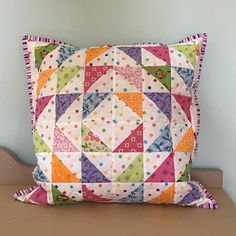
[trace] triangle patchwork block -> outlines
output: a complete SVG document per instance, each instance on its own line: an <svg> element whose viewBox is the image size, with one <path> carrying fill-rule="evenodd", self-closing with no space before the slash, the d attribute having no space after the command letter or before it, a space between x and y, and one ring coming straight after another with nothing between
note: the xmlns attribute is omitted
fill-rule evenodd
<svg viewBox="0 0 236 236"><path fill-rule="evenodd" d="M173 153L171 153L167 158L155 171L145 182L175 182L175 171L174 162Z"/></svg>
<svg viewBox="0 0 236 236"><path fill-rule="evenodd" d="M41 136L39 134L37 130L36 129L33 135L34 140L35 152L37 153L44 152L48 153L51 152L51 151L49 147L45 142Z"/></svg>
<svg viewBox="0 0 236 236"><path fill-rule="evenodd" d="M109 49L111 48L109 47L97 47L95 48L88 48L86 53L86 57L85 64L87 64L97 57L99 56Z"/></svg>
<svg viewBox="0 0 236 236"><path fill-rule="evenodd" d="M194 76L194 70L187 68L178 67L174 67L176 71L183 80L187 87L190 88L192 87Z"/></svg>
<svg viewBox="0 0 236 236"><path fill-rule="evenodd" d="M59 191L56 187L52 185L52 195L54 204L74 204L78 202L76 201L75 201Z"/></svg>
<svg viewBox="0 0 236 236"><path fill-rule="evenodd" d="M120 202L133 203L143 202L144 198L144 188L142 183L139 187L134 190L127 196L123 198L119 199Z"/></svg>
<svg viewBox="0 0 236 236"><path fill-rule="evenodd" d="M58 69L54 68L52 69L45 70L39 73L39 77L37 81L37 90L36 92L38 98L39 95L41 90L46 84L51 75Z"/></svg>
<svg viewBox="0 0 236 236"><path fill-rule="evenodd" d="M139 154L133 162L118 176L114 182L143 182L143 155L141 154Z"/></svg>
<svg viewBox="0 0 236 236"><path fill-rule="evenodd" d="M149 203L162 204L169 204L174 203L175 188L175 184L173 184L169 187L158 196L149 201Z"/></svg>
<svg viewBox="0 0 236 236"><path fill-rule="evenodd" d="M97 107L111 94L109 93L85 93L83 97L84 97L83 106L83 119L84 119ZM92 101L94 102L91 102Z"/></svg>
<svg viewBox="0 0 236 236"><path fill-rule="evenodd" d="M132 131L130 135L112 152L143 152L143 124L140 124L136 129Z"/></svg>
<svg viewBox="0 0 236 236"><path fill-rule="evenodd" d="M87 128L83 123L82 126L82 130L81 128L82 136L82 151L85 152L111 152L110 148L100 139L98 135L94 134L94 132L93 132Z"/></svg>
<svg viewBox="0 0 236 236"><path fill-rule="evenodd" d="M129 107L131 108L133 112L135 112L138 116L142 118L142 106L143 100L142 93L136 92L128 92L122 93L122 92L120 93L115 93L116 96Z"/></svg>
<svg viewBox="0 0 236 236"><path fill-rule="evenodd" d="M172 152L173 150L173 146L171 134L170 129L170 125L167 125L160 135L150 146L147 150L147 152Z"/></svg>
<svg viewBox="0 0 236 236"><path fill-rule="evenodd" d="M194 132L191 126L187 131L182 139L178 144L175 149L176 152L192 152L194 148Z"/></svg>
<svg viewBox="0 0 236 236"><path fill-rule="evenodd" d="M44 58L52 51L58 47L58 45L56 44L48 44L48 45L36 47L35 50L35 65L38 70L39 70L40 67Z"/></svg>
<svg viewBox="0 0 236 236"><path fill-rule="evenodd" d="M108 70L109 70L114 67L112 66L86 66L85 69L85 73L84 88L84 92L86 93L92 85L104 75L106 74Z"/></svg>
<svg viewBox="0 0 236 236"><path fill-rule="evenodd" d="M172 94L176 100L179 104L182 109L185 113L189 121L191 122L191 115L190 108L192 104L192 98L187 96L175 94Z"/></svg>
<svg viewBox="0 0 236 236"><path fill-rule="evenodd" d="M57 122L59 118L63 115L71 104L82 94L78 93L70 94L72 93L68 94L57 94L56 97L56 122Z"/></svg>
<svg viewBox="0 0 236 236"><path fill-rule="evenodd" d="M68 84L70 80L80 72L81 68L79 66L76 66L72 67L60 68L58 72L57 73L58 78L57 79L57 93L60 93L63 88Z"/></svg>
<svg viewBox="0 0 236 236"><path fill-rule="evenodd" d="M119 49L126 53L126 54L137 62L137 64L142 64L141 53L141 47L118 47L118 49Z"/></svg>
<svg viewBox="0 0 236 236"><path fill-rule="evenodd" d="M56 125L54 131L53 149L54 152L78 152L78 150L74 145L61 131Z"/></svg>
<svg viewBox="0 0 236 236"><path fill-rule="evenodd" d="M33 172L33 177L35 181L45 182L49 182L48 178L46 176L42 170L41 169L39 165L37 166L36 167Z"/></svg>
<svg viewBox="0 0 236 236"><path fill-rule="evenodd" d="M85 183L99 183L112 182L106 178L93 164L85 155L86 154L82 153L82 182Z"/></svg>
<svg viewBox="0 0 236 236"><path fill-rule="evenodd" d="M60 160L53 152L52 157L52 182L57 183L61 183L78 182L76 183L80 182L78 178L76 177L76 173L72 173L63 163L62 160Z"/></svg>
<svg viewBox="0 0 236 236"><path fill-rule="evenodd" d="M196 64L196 59L198 46L195 44L178 44L180 45L176 44L178 45L172 45L171 47L175 48L177 50L183 54L184 55L185 55L188 60L193 66L194 68Z"/></svg>
<svg viewBox="0 0 236 236"><path fill-rule="evenodd" d="M87 201L103 202L107 202L112 200L110 199L101 197L95 194L94 193L91 189L90 191L84 183L82 186L83 195L83 199Z"/></svg>
<svg viewBox="0 0 236 236"><path fill-rule="evenodd" d="M185 169L184 172L177 181L178 182L185 182L189 180L190 172L191 168L191 164L189 164L191 163L187 164Z"/></svg>
<svg viewBox="0 0 236 236"><path fill-rule="evenodd" d="M150 52L157 57L162 60L166 62L166 64L170 65L170 60L169 51L168 47L160 46L147 46L149 47L144 47L144 49Z"/></svg>
<svg viewBox="0 0 236 236"><path fill-rule="evenodd" d="M61 66L64 61L75 53L76 53L76 52L78 49L71 47L65 46L61 46L59 49L59 55L57 60L58 66L59 67Z"/></svg>
<svg viewBox="0 0 236 236"><path fill-rule="evenodd" d="M198 187L195 185L191 183L188 183L191 187L192 188L190 192L180 201L176 204L183 205L185 205L194 201L201 198L201 195Z"/></svg>
<svg viewBox="0 0 236 236"><path fill-rule="evenodd" d="M171 91L171 71L170 66L147 66L149 67L144 67L145 70L154 77L158 80L170 91Z"/></svg>
<svg viewBox="0 0 236 236"><path fill-rule="evenodd" d="M150 100L154 102L159 109L164 113L169 120L171 120L171 95L168 93L160 93L153 92L149 93L145 93L145 94Z"/></svg>
<svg viewBox="0 0 236 236"><path fill-rule="evenodd" d="M29 198L29 200L30 200L38 204L48 204L47 197L47 193L40 185L33 193Z"/></svg>
<svg viewBox="0 0 236 236"><path fill-rule="evenodd" d="M133 86L140 91L142 91L142 79L143 81L142 74L142 67L138 67L124 66L118 66L114 68L116 69L115 70L116 74L121 76L125 83L127 81L130 86ZM123 86L123 83L122 84Z"/></svg>
<svg viewBox="0 0 236 236"><path fill-rule="evenodd" d="M51 99L52 99L53 95L49 95L51 96L45 96L37 99L36 102L36 103L35 117L36 123L40 115L48 104Z"/></svg>

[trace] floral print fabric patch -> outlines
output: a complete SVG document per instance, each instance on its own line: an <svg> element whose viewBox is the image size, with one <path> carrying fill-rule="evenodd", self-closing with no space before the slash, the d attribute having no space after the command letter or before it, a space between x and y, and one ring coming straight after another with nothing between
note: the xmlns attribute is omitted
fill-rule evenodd
<svg viewBox="0 0 236 236"><path fill-rule="evenodd" d="M199 130L199 111L196 93L206 44L206 34L199 34L172 45L157 44L111 45L78 49L59 41L30 36L25 36L23 40L24 54L28 75L28 82L32 116L32 127L34 143L37 160L37 166L33 173L34 179L38 186L14 193L14 197L20 201L38 204L57 204L76 203L82 201L115 202L144 202L162 204L194 205L206 208L216 208L217 204L210 194L197 182L190 180L190 171L197 147L197 138Z"/></svg>

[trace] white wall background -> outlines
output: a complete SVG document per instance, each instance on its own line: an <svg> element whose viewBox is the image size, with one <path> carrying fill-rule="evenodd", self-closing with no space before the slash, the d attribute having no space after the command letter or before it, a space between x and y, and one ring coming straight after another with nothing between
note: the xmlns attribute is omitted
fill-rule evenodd
<svg viewBox="0 0 236 236"><path fill-rule="evenodd" d="M159 42L174 43L187 36L200 32L208 32L209 38L199 92L201 105L201 131L198 156L193 165L200 167L218 167L224 171L224 188L236 203L236 89L236 53L235 49L236 29L236 1L232 0L162 0L83 0L0 0L0 145L8 147L17 153L23 161L30 163L36 163L31 135L29 103L27 95L26 74L21 49L21 39L24 34L29 34L59 39L80 47L104 44L144 42Z"/></svg>

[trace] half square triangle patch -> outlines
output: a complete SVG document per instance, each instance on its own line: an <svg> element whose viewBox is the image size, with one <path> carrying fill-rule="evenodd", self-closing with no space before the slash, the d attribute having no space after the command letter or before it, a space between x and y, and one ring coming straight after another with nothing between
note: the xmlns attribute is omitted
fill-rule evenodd
<svg viewBox="0 0 236 236"><path fill-rule="evenodd" d="M124 52L130 57L135 60L137 64L141 64L142 63L141 54L141 47L118 47L118 49L122 50Z"/></svg>
<svg viewBox="0 0 236 236"><path fill-rule="evenodd" d="M147 46L149 47L144 47L144 49L150 52L157 57L162 60L166 62L167 65L170 65L170 60L169 51L168 47L160 46Z"/></svg>
<svg viewBox="0 0 236 236"><path fill-rule="evenodd" d="M175 182L175 176L174 159L174 155L172 152L167 158L156 170L145 182Z"/></svg>
<svg viewBox="0 0 236 236"><path fill-rule="evenodd" d="M171 120L171 95L168 93L160 93L152 92L150 93L145 93L146 96L155 103L158 108L166 115L169 120Z"/></svg>
<svg viewBox="0 0 236 236"><path fill-rule="evenodd" d="M63 163L61 159L59 159L53 152L52 157L52 182L57 183L61 183L78 182L76 183L80 182L78 178L76 177L76 173L72 173Z"/></svg>
<svg viewBox="0 0 236 236"><path fill-rule="evenodd" d="M82 94L78 93L70 94L60 94L56 95L56 121L64 114L69 107L69 106Z"/></svg>
<svg viewBox="0 0 236 236"><path fill-rule="evenodd" d="M111 48L109 47L96 47L92 48L88 48L86 54L85 64L87 64L97 57L99 56L109 49Z"/></svg>
<svg viewBox="0 0 236 236"><path fill-rule="evenodd" d="M144 193L144 188L142 183L139 187L134 190L127 196L118 200L121 202L134 203L143 202L144 196L143 197Z"/></svg>
<svg viewBox="0 0 236 236"><path fill-rule="evenodd" d="M132 131L130 135L112 152L143 152L143 124L140 124L136 129Z"/></svg>
<svg viewBox="0 0 236 236"><path fill-rule="evenodd" d="M139 154L133 162L118 176L114 182L143 182L143 154Z"/></svg>
<svg viewBox="0 0 236 236"><path fill-rule="evenodd" d="M150 203L161 204L169 204L174 203L175 188L175 184L173 184L165 190L158 196L149 201Z"/></svg>
<svg viewBox="0 0 236 236"><path fill-rule="evenodd" d="M160 135L151 145L147 150L147 152L169 152L173 151L173 146L171 134L170 129L170 125L167 125L164 129Z"/></svg>
<svg viewBox="0 0 236 236"><path fill-rule="evenodd" d="M143 68L154 77L160 81L170 92L171 90L171 71L170 66L148 66Z"/></svg>
<svg viewBox="0 0 236 236"><path fill-rule="evenodd" d="M86 154L82 153L82 182L85 183L99 183L112 182L106 178L93 164L85 155Z"/></svg>
<svg viewBox="0 0 236 236"><path fill-rule="evenodd" d="M84 92L86 93L92 85L98 81L101 77L107 73L107 71L113 68L113 66L86 66L85 69L85 75L84 88Z"/></svg>

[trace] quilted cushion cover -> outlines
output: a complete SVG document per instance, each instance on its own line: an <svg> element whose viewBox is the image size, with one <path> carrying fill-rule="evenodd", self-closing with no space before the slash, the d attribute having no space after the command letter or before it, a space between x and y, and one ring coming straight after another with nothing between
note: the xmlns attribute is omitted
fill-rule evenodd
<svg viewBox="0 0 236 236"><path fill-rule="evenodd" d="M176 44L168 45L152 43L146 44L120 45L109 45L78 49L60 41L26 35L23 39L23 47L28 79L28 85L32 116L32 128L37 164L33 172L33 176L37 185L14 194L15 199L25 202L40 204L59 204L76 203L82 201L113 202L122 202L131 203L144 202L162 204L194 205L205 208L216 208L217 204L208 191L197 182L190 180L190 169L197 150L197 138L199 130L199 109L196 95L206 43L207 36L203 33L189 37Z"/></svg>

